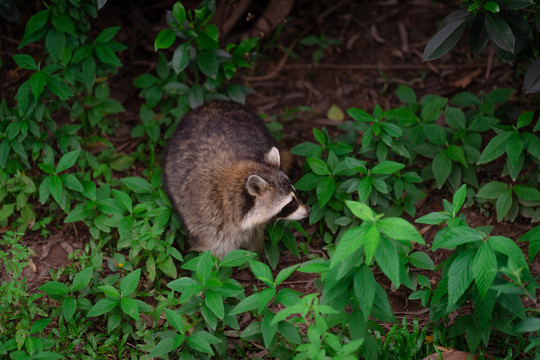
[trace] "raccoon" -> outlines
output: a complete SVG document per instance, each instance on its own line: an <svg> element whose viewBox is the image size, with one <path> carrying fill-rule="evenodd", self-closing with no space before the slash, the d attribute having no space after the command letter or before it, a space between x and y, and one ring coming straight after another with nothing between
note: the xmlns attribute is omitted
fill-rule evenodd
<svg viewBox="0 0 540 360"><path fill-rule="evenodd" d="M257 252L264 248L264 232L266 224L277 219L300 220L308 215L310 209L298 199L290 180L280 167L280 154L262 119L253 112L240 104L229 102L214 102L190 112L183 117L168 144L163 159L163 178L165 190L188 232L188 245L192 250L203 251L209 250L221 259L233 249L244 249Z"/></svg>

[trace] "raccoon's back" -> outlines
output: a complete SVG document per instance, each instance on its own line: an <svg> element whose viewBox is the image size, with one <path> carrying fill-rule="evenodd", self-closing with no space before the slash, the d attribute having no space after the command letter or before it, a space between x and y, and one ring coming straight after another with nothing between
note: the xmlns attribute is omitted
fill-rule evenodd
<svg viewBox="0 0 540 360"><path fill-rule="evenodd" d="M262 161L265 155L275 144L268 131L262 119L253 112L239 104L226 102L214 102L190 112L182 119L170 141L166 156L170 158L179 156L184 161L196 163L202 161L220 162L225 157L231 161L246 160Z"/></svg>

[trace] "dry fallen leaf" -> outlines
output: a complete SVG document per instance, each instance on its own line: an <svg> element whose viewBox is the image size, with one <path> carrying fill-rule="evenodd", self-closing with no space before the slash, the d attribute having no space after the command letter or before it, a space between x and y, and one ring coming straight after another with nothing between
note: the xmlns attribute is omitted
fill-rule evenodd
<svg viewBox="0 0 540 360"><path fill-rule="evenodd" d="M423 360L466 360L468 359L475 360L479 359L477 355L466 352L459 351L454 349L449 349L439 346L435 347L442 352L440 353L442 354L434 353L424 358Z"/></svg>

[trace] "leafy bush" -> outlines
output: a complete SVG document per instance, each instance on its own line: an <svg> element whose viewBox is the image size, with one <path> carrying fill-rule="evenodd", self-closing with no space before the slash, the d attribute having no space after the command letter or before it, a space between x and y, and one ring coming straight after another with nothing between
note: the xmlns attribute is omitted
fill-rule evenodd
<svg viewBox="0 0 540 360"><path fill-rule="evenodd" d="M537 57L539 48L537 40L540 30L538 23L538 5L532 0L495 0L491 1L479 0L469 0L463 2L460 8L449 14L440 24L437 32L425 47L423 56L425 60L431 60L438 59L452 49L460 39L465 31L470 28L469 35L469 45L471 53L476 56L482 51L489 42L498 58L502 61L512 65L517 59L523 59L530 63L532 59L536 58L527 69L524 80L524 85L526 92L535 92L540 90L540 61Z"/></svg>

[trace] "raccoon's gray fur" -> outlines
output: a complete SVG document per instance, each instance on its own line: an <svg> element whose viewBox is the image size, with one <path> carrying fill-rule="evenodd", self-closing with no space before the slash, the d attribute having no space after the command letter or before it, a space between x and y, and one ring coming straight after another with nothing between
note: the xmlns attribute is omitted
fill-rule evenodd
<svg viewBox="0 0 540 360"><path fill-rule="evenodd" d="M263 247L265 224L277 219L298 220L308 216L309 208L298 200L290 180L280 168L280 155L262 119L242 105L226 102L214 102L190 112L184 116L169 142L163 160L164 188L188 232L188 243L193 250L209 251L221 258L231 251L240 248L259 252Z"/></svg>

